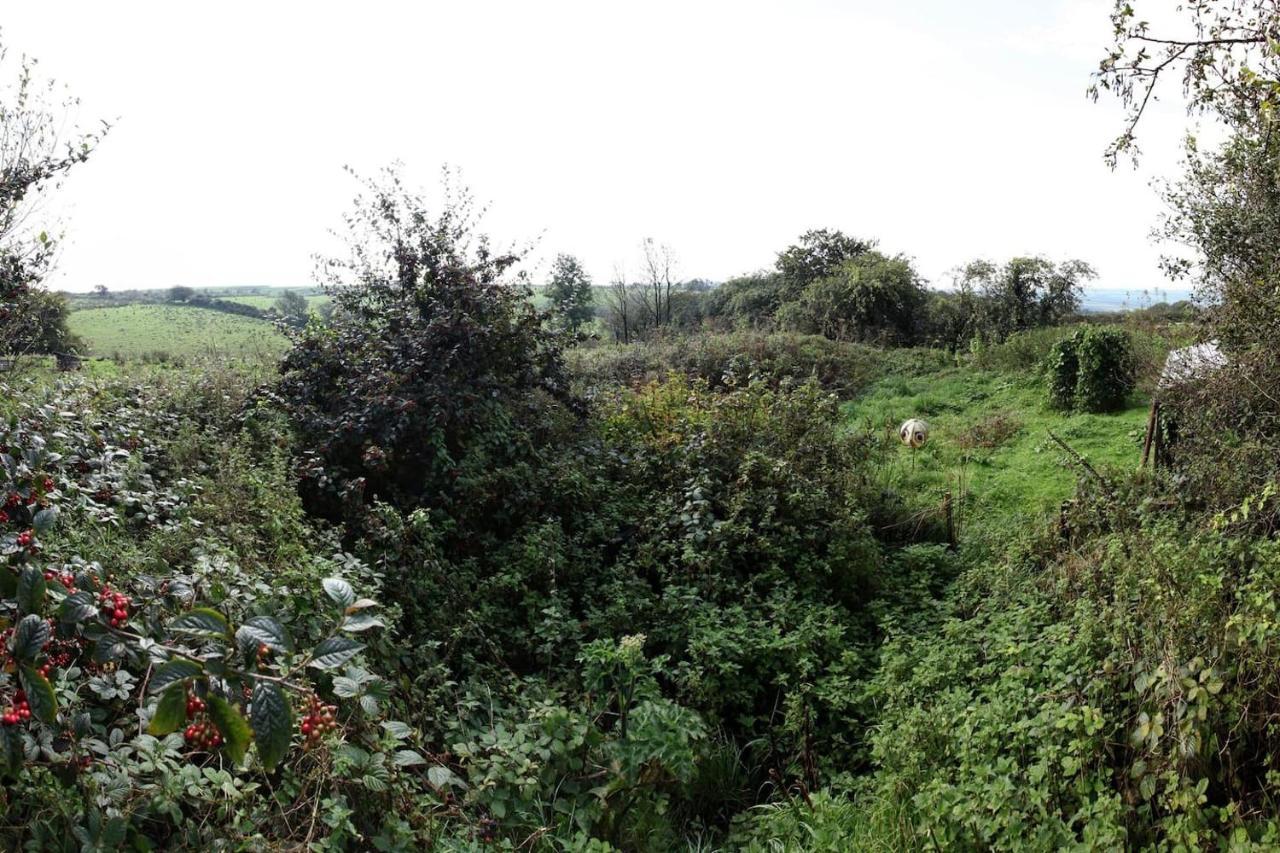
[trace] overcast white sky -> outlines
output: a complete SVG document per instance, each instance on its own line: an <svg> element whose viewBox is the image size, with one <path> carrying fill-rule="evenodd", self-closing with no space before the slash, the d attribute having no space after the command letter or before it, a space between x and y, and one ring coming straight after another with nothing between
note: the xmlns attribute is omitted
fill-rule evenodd
<svg viewBox="0 0 1280 853"><path fill-rule="evenodd" d="M63 188L57 211L68 236L52 286L68 289L311 283L313 254L324 249L357 187L341 166L369 173L397 158L430 190L443 163L455 166L491 211L486 230L504 242L539 238L537 257L575 252L602 283L617 262L635 264L638 241L649 235L676 248L682 276L720 279L771 264L775 253L808 227L830 227L880 239L883 249L910 253L934 284L961 261L1031 253L1088 259L1102 272L1098 287L1142 289L1163 286L1148 233L1160 209L1149 180L1175 172L1180 111L1170 103L1150 119L1141 170L1108 170L1100 155L1120 126L1119 106L1085 99L1089 76L1107 42L1109 0L844 0L581 2L263 2L10 2L2 15L4 40L82 98L81 123L104 117L116 125L96 155Z"/></svg>

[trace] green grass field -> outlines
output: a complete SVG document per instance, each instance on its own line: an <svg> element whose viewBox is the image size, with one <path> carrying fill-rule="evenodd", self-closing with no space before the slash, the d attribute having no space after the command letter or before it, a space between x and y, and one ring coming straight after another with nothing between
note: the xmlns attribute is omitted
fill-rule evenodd
<svg viewBox="0 0 1280 853"><path fill-rule="evenodd" d="M850 428L882 434L893 447L883 474L885 485L907 496L912 506L923 510L940 505L943 493L949 489L955 495L957 523L963 537L986 538L987 533L1052 512L1073 493L1080 468L1049 438L1049 429L1098 469L1138 466L1148 402L1136 395L1124 411L1104 415L1060 413L1048 408L1042 382L1031 376L982 371L965 366L916 377L892 376L881 380L844 409ZM897 426L910 417L924 418L932 427L928 444L916 452L898 443Z"/></svg>
<svg viewBox="0 0 1280 853"><path fill-rule="evenodd" d="M248 305L263 310L273 308L279 296L271 295L229 295L217 297L226 301ZM315 309L329 301L330 297L325 294L307 294L309 308Z"/></svg>
<svg viewBox="0 0 1280 853"><path fill-rule="evenodd" d="M122 359L184 357L211 354L232 355L238 357L275 357L287 347L287 339L267 321L195 307L151 304L136 304L118 307L87 309L72 312L69 321L71 331L85 340L89 355L99 357L117 357Z"/></svg>

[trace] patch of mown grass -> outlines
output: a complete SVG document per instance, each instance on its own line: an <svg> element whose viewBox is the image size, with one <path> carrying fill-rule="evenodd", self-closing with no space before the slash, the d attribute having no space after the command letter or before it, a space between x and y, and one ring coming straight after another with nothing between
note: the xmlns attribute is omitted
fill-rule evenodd
<svg viewBox="0 0 1280 853"><path fill-rule="evenodd" d="M963 366L916 376L891 375L871 385L867 392L843 407L850 428L872 432L884 443L886 452L879 472L884 487L902 494L911 509L925 514L940 508L944 491L953 492L956 521L961 539L987 540L995 533L1030 524L1052 512L1073 494L1080 467L1048 437L1050 430L1099 470L1137 466L1149 401L1135 394L1124 410L1114 414L1068 414L1049 409L1043 383L1032 375L997 373ZM906 418L923 417L931 426L929 443L916 452L898 443L897 428Z"/></svg>

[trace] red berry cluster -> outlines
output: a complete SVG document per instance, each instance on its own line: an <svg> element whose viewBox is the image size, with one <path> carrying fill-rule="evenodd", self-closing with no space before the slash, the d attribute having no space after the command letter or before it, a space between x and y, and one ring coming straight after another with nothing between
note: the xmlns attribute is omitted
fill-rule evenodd
<svg viewBox="0 0 1280 853"><path fill-rule="evenodd" d="M316 695L312 694L308 713L301 719L300 730L305 739L304 748L310 749L317 745L325 732L331 731L336 728L335 712L336 706L322 704Z"/></svg>
<svg viewBox="0 0 1280 853"><path fill-rule="evenodd" d="M50 477L45 477L41 484L43 491L48 492L56 490L54 480Z"/></svg>
<svg viewBox="0 0 1280 853"><path fill-rule="evenodd" d="M29 704L24 691L19 690L14 693L13 703L0 717L0 723L6 726L11 726L30 719L31 715Z"/></svg>
<svg viewBox="0 0 1280 853"><path fill-rule="evenodd" d="M496 840L498 824L494 819L486 817L480 820L478 826L480 840L485 843L491 843Z"/></svg>
<svg viewBox="0 0 1280 853"><path fill-rule="evenodd" d="M206 751L211 751L218 748L223 742L222 736L217 730L213 723L207 720L189 724L184 733L187 744L195 749L202 749Z"/></svg>
<svg viewBox="0 0 1280 853"><path fill-rule="evenodd" d="M33 531L29 529L18 534L16 542L20 548L26 548L30 546L33 538Z"/></svg>
<svg viewBox="0 0 1280 853"><path fill-rule="evenodd" d="M111 626L117 628L122 627L128 620L129 614L128 609L131 602L130 597L122 593L112 591L109 586L105 586L99 595L100 611L103 619L108 620Z"/></svg>
<svg viewBox="0 0 1280 853"><path fill-rule="evenodd" d="M16 493L10 493L7 497L4 505L5 509L13 509L19 506L21 502L21 497Z"/></svg>
<svg viewBox="0 0 1280 853"><path fill-rule="evenodd" d="M213 723L206 719L196 719L185 728L184 735L187 743L194 748L211 751L222 745L223 739ZM207 706L206 702L194 694L190 694L187 699L186 710L188 719L198 718L205 710Z"/></svg>
<svg viewBox="0 0 1280 853"><path fill-rule="evenodd" d="M39 667L39 671L45 678L49 678L54 669L68 667L81 650L80 640L51 640L45 650L45 662Z"/></svg>
<svg viewBox="0 0 1280 853"><path fill-rule="evenodd" d="M74 594L77 590L75 586L75 579L74 575L68 572L59 573L47 568L44 572L44 577L47 582L57 581L62 584L69 594Z"/></svg>

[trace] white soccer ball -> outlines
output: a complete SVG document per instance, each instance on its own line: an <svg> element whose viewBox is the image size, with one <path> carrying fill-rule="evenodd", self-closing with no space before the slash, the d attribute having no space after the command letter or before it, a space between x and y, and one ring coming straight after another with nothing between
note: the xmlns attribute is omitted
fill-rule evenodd
<svg viewBox="0 0 1280 853"><path fill-rule="evenodd" d="M904 422L899 429L899 436L903 444L913 448L920 448L927 442L930 430L928 423L921 419L913 418Z"/></svg>

